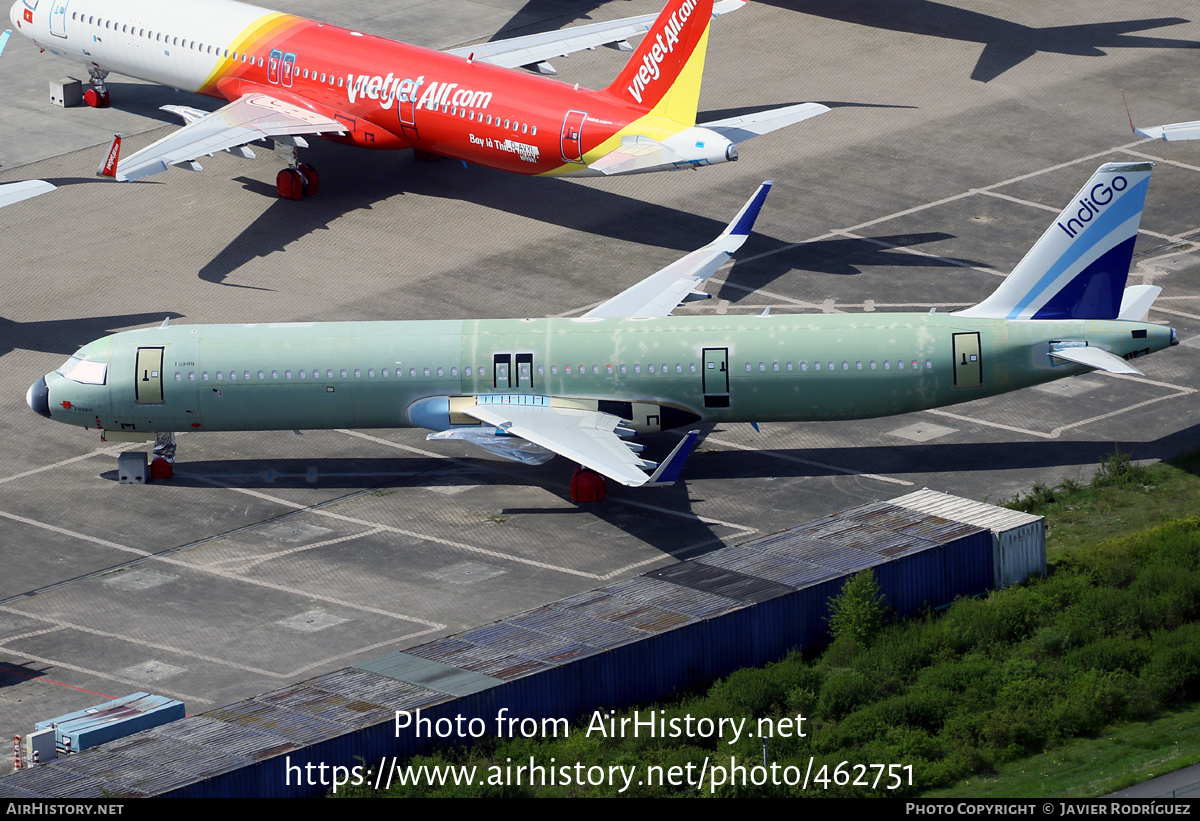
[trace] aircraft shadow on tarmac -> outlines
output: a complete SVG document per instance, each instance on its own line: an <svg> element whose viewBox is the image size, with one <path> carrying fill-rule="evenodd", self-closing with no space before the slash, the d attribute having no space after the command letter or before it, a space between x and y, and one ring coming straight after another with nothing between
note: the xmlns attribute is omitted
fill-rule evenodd
<svg viewBox="0 0 1200 821"><path fill-rule="evenodd" d="M755 291L766 287L779 278L795 270L842 276L861 274L867 267L886 267L957 268L986 265L980 262L904 252L903 248L953 239L954 235L941 232L925 232L860 238L827 239L801 243L792 247L775 239L751 236L743 255L749 257L771 253L742 264L736 262L715 296L735 303L747 297L747 290Z"/></svg>
<svg viewBox="0 0 1200 821"><path fill-rule="evenodd" d="M21 322L0 317L0 356L16 349L54 353L69 356L82 346L104 336L123 330L164 320L182 318L182 314L168 311L159 312L27 322Z"/></svg>
<svg viewBox="0 0 1200 821"><path fill-rule="evenodd" d="M0 662L0 688L18 686L33 680L41 679L48 670L53 668L48 665L40 669L32 668L30 663L22 664L17 664L9 662Z"/></svg>
<svg viewBox="0 0 1200 821"><path fill-rule="evenodd" d="M1191 49L1200 47L1197 41L1141 36L1133 33L1191 22L1179 17L1086 23L1040 28L1030 27L1001 18L928 0L890 0L882 4L873 0L759 0L764 3L797 12L874 28L983 44L983 50L971 74L972 79L987 83L1040 52L1079 56L1106 56L1105 48Z"/></svg>

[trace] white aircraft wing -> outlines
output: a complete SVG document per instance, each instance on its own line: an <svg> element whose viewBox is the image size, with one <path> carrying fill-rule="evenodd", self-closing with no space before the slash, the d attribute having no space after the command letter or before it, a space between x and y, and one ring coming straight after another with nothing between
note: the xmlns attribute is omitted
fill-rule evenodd
<svg viewBox="0 0 1200 821"><path fill-rule="evenodd" d="M345 133L345 126L337 121L263 93L256 92L248 94L205 116L193 116L200 113L189 109L184 116L187 123L183 128L126 158L118 159L115 177L121 181L136 180L160 173L173 165L200 170L200 166L194 162L197 157L235 148L263 138L334 132Z"/></svg>
<svg viewBox="0 0 1200 821"><path fill-rule="evenodd" d="M803 103L705 123L698 124L699 126L716 132L733 142L743 142L750 139L830 111L830 107L817 103Z"/></svg>
<svg viewBox="0 0 1200 821"><path fill-rule="evenodd" d="M543 447L628 486L642 486L651 479L643 470L656 464L639 459L614 431L624 421L613 415L596 411L551 406L547 404L494 404L468 406L462 413Z"/></svg>
<svg viewBox="0 0 1200 821"><path fill-rule="evenodd" d="M0 185L0 207L3 207L55 190L56 186L41 180L31 180Z"/></svg>
<svg viewBox="0 0 1200 821"><path fill-rule="evenodd" d="M589 24L558 31L547 32L451 49L445 52L465 57L473 55L472 59L505 67L536 66L540 72L550 74L556 73L546 61L553 58L566 56L573 52L604 46L615 46L622 50L632 50L627 38L643 35L658 17L656 13L611 21ZM723 0L714 4L713 16L734 11L745 5L746 0Z"/></svg>
<svg viewBox="0 0 1200 821"><path fill-rule="evenodd" d="M768 181L763 183L721 234L713 241L645 279L583 315L585 317L660 317L669 315L680 303L689 299L706 298L710 295L697 290L719 269L744 242L750 232L773 183Z"/></svg>
<svg viewBox="0 0 1200 821"><path fill-rule="evenodd" d="M1136 128L1134 132L1141 136L1168 141L1175 141L1192 140L1200 138L1200 121L1195 121L1142 128Z"/></svg>

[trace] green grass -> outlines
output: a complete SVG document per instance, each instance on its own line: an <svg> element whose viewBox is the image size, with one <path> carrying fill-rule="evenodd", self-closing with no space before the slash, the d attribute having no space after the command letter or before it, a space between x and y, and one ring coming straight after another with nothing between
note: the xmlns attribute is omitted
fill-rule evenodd
<svg viewBox="0 0 1200 821"><path fill-rule="evenodd" d="M1096 737L1077 739L1040 755L1019 759L990 772L965 779L950 787L928 791L923 795L930 798L1081 798L1105 795L1200 761L1200 704L1191 704L1187 708L1168 712L1152 720L1131 722L1107 729Z"/></svg>

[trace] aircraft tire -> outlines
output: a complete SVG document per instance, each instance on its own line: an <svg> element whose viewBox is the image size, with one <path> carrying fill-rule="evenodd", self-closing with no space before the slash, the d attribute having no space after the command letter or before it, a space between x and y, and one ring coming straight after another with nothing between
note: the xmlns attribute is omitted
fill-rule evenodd
<svg viewBox="0 0 1200 821"><path fill-rule="evenodd" d="M316 196L319 191L319 175L315 168L306 164L299 164L298 169L304 179L303 186L303 194L306 196Z"/></svg>
<svg viewBox="0 0 1200 821"><path fill-rule="evenodd" d="M108 107L110 104L110 95L108 91L100 92L93 88L89 88L84 93L84 102L90 107L99 108Z"/></svg>
<svg viewBox="0 0 1200 821"><path fill-rule="evenodd" d="M304 185L300 174L295 169L287 168L280 171L277 175L277 190L279 198L298 200L302 198Z"/></svg>
<svg viewBox="0 0 1200 821"><path fill-rule="evenodd" d="M574 472L571 482L571 495L572 501L577 503L588 502L603 502L606 494L606 479L598 473L587 468L580 466Z"/></svg>

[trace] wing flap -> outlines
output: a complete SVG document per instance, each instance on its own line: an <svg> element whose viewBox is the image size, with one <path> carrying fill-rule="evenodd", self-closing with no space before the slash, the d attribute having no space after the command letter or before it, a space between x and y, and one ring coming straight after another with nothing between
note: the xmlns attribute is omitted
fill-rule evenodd
<svg viewBox="0 0 1200 821"><path fill-rule="evenodd" d="M646 463L635 455L614 431L624 421L613 415L594 411L544 405L490 404L469 406L461 412L579 463L625 485L636 487L646 484L649 478L642 468Z"/></svg>
<svg viewBox="0 0 1200 821"><path fill-rule="evenodd" d="M691 253L636 284L583 315L585 318L600 317L666 317L715 273L745 241L774 182L768 181L763 183L719 236L707 245Z"/></svg>
<svg viewBox="0 0 1200 821"><path fill-rule="evenodd" d="M137 180L162 172L172 165L187 166L198 157L211 154L267 137L282 137L305 134L344 133L346 128L335 120L260 92L252 92L203 117L196 117L176 111L188 121L184 127L134 154L119 161L116 176L121 181Z"/></svg>

